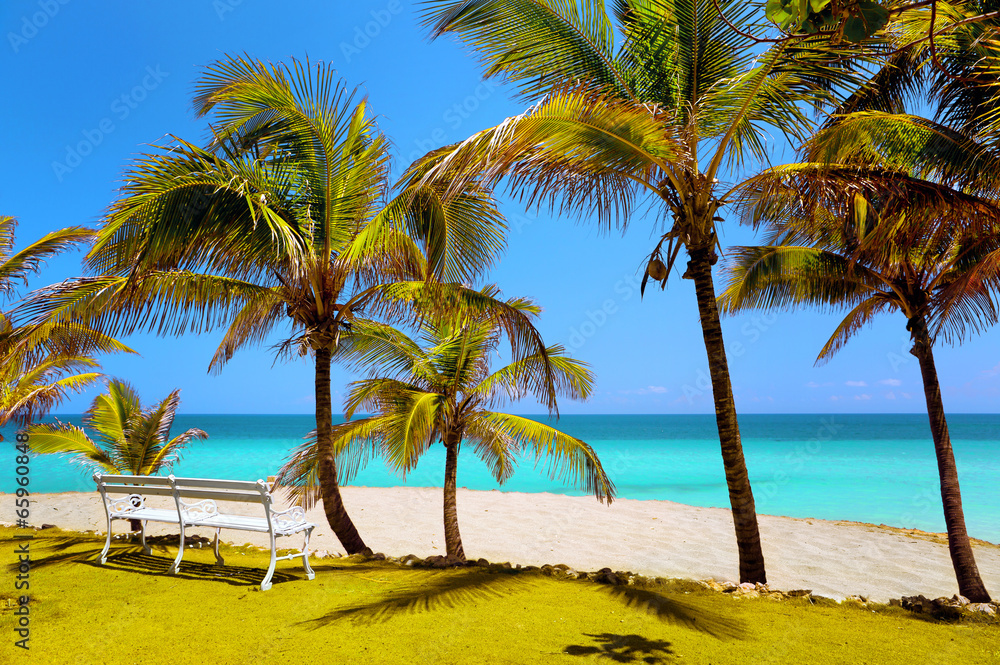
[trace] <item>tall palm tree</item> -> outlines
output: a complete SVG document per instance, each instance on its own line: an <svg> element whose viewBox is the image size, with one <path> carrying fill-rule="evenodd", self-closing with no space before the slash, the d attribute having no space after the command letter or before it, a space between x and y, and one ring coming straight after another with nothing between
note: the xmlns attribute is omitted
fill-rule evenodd
<svg viewBox="0 0 1000 665"><path fill-rule="evenodd" d="M724 169L766 159L766 130L775 129L798 141L805 138L811 125L806 107L833 101L831 90L854 78L837 58L849 55L847 46L834 57L811 40L786 41L764 49L732 26L754 33L761 7L732 0L621 0L613 3L620 43L615 45L616 27L606 13L604 1L558 2L547 0L431 0L424 4L424 20L434 36L455 33L480 56L487 74L514 83L521 98L534 104L524 113L427 157L424 180L436 177L458 184L475 175L492 185L502 178L529 203L595 215L600 223L626 227L644 195L652 200L656 223L667 229L650 256L643 287L650 278L663 284L683 248L689 259L684 277L693 279L710 371L719 436L736 533L741 582L767 582L754 502L744 457L715 297L712 267L717 261L716 223L730 193L721 184Z"/></svg>
<svg viewBox="0 0 1000 665"><path fill-rule="evenodd" d="M443 488L445 541L448 557L465 561L457 514L457 468L461 445L471 445L500 484L512 475L519 454L526 449L537 458L549 457L552 476L579 483L585 490L610 503L615 491L595 452L586 443L549 426L527 418L491 410L502 402L534 395L545 403L553 391L574 398L586 398L592 390L593 378L585 363L569 358L561 346L548 346L545 352L518 359L493 372L488 359L497 349L502 333L495 323L479 315L468 315L425 322L418 342L399 330L383 324L365 323L353 329L339 353L368 369L370 377L353 383L345 404L346 422L333 428L333 451L342 460L341 473L352 476L372 455L381 455L393 469L406 475L432 445L440 441L447 450ZM317 449L315 441L306 441L283 468L278 480L308 497L316 479ZM514 299L506 301L509 305L534 317L540 310L528 300ZM358 410L375 415L357 420L350 420ZM492 297L498 292L488 286L485 292Z"/></svg>
<svg viewBox="0 0 1000 665"><path fill-rule="evenodd" d="M519 346L532 350L541 342L520 313L459 286L490 265L504 248L505 226L490 193L474 182L447 196L440 185L410 186L389 197L389 145L369 114L367 102L336 78L332 66L293 62L290 66L229 57L209 67L195 89L198 115L211 115L213 138L207 150L179 139L157 153L142 156L127 170L123 191L106 216L86 262L95 275L41 293L28 309L40 320L84 320L125 333L143 327L174 334L228 326L209 368L217 371L241 347L262 343L277 326L290 325L293 335L277 346L284 355L311 355L315 361L316 428L320 453L319 474L326 518L349 554L367 549L343 504L332 446L331 363L343 335L368 311L399 316L410 304L456 296L463 306L489 311L513 332Z"/></svg>
<svg viewBox="0 0 1000 665"><path fill-rule="evenodd" d="M989 596L979 574L965 525L958 476L932 350L935 341L957 342L967 333L997 323L998 311L995 296L1000 286L1000 208L997 203L895 170L824 164L798 164L772 168L749 180L741 196L747 222L767 224L768 246L736 248L727 272L728 285L719 300L724 312L753 308L810 306L851 308L820 352L818 362L827 360L880 312L902 312L913 343L911 353L918 358L936 455L950 552L961 594L974 602L989 602Z"/></svg>
<svg viewBox="0 0 1000 665"><path fill-rule="evenodd" d="M75 324L69 324L16 327L12 320L17 315L15 311L0 312L0 427L12 422L24 426L41 417L74 392L79 392L100 379L102 375L94 370L100 365L90 356L98 352L134 352L126 346L91 329ZM18 281L26 285L28 276L39 271L46 259L93 239L95 231L82 227L69 227L47 234L18 252L14 252L16 220L13 216L0 216L0 294L9 299L15 294Z"/></svg>
<svg viewBox="0 0 1000 665"><path fill-rule="evenodd" d="M139 396L131 385L121 380L109 380L107 392L96 397L83 419L83 426L94 431L95 439L89 437L84 429L71 424L34 424L27 428L30 449L37 454L58 454L71 456L80 463L94 470L112 474L153 475L169 469L179 459L181 450L192 440L209 438L204 431L193 427L168 440L169 435L180 402L179 389L172 391L163 401L143 409ZM141 527L139 520L129 520L133 531Z"/></svg>

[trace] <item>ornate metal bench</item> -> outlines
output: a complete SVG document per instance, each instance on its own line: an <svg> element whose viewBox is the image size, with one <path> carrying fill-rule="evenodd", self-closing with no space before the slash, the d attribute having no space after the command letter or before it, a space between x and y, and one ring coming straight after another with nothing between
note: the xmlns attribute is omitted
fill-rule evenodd
<svg viewBox="0 0 1000 665"><path fill-rule="evenodd" d="M270 537L270 565L260 587L263 592L269 589L277 561L301 556L308 580L316 577L308 561L309 540L315 525L306 521L304 511L299 505L283 511L274 511L268 486L261 479L257 482L151 476L104 475L95 472L94 479L106 507L108 535L99 560L104 565L111 542L113 520L140 520L144 526L141 532L142 545L146 554L152 553L145 540L145 523L150 521L177 524L180 530L179 550L169 572L176 573L185 552L185 527L208 527L216 529L214 552L218 564L223 565L224 561L219 552L219 533L222 528L268 533ZM242 502L260 504L263 509L263 517L228 514L219 511L217 501ZM302 532L304 536L302 551L278 557L276 553L276 537L289 536ZM174 499L175 510L152 508L145 505L147 496L168 496Z"/></svg>

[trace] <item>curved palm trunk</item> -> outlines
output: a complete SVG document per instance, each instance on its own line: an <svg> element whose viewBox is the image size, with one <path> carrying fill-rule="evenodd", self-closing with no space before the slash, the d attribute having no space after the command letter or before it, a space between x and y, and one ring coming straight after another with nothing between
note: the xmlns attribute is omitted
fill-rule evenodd
<svg viewBox="0 0 1000 665"><path fill-rule="evenodd" d="M717 423L738 548L741 583L766 583L766 575L754 501L743 452L711 271L711 248L689 250L689 274L694 281L704 341L709 361Z"/></svg>
<svg viewBox="0 0 1000 665"><path fill-rule="evenodd" d="M921 315L910 323L915 346L910 351L919 361L928 413L938 466L941 492L951 558L958 582L960 594L973 602L990 602L990 597L981 579L966 528L956 465L947 424L937 375L932 352L932 344L927 328L926 321Z"/></svg>
<svg viewBox="0 0 1000 665"><path fill-rule="evenodd" d="M317 442L319 453L319 475L323 504L328 522L348 554L360 553L367 549L356 528L346 511L342 499L337 478L336 462L331 449L332 437L332 405L330 383L332 352L326 349L317 349L316 354L316 365L315 388Z"/></svg>
<svg viewBox="0 0 1000 665"><path fill-rule="evenodd" d="M456 558L463 561L466 559L459 529L457 511L457 466L461 437L450 435L445 439L446 455L446 462L444 486L444 527L447 556Z"/></svg>

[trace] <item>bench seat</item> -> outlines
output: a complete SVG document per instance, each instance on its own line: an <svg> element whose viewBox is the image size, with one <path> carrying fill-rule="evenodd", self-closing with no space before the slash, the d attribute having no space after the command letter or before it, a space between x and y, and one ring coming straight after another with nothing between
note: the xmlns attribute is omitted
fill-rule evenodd
<svg viewBox="0 0 1000 665"><path fill-rule="evenodd" d="M252 516L218 514L210 517L193 520L185 520L185 524L189 526L198 526L214 528L228 528L241 530L268 533L271 529L266 519ZM275 535L291 535L308 528L313 528L314 524L300 523L284 528L274 525ZM176 513L173 517L176 523L177 519Z"/></svg>
<svg viewBox="0 0 1000 665"><path fill-rule="evenodd" d="M130 519L178 524L180 521L176 510L147 508L141 508L127 513L122 519Z"/></svg>

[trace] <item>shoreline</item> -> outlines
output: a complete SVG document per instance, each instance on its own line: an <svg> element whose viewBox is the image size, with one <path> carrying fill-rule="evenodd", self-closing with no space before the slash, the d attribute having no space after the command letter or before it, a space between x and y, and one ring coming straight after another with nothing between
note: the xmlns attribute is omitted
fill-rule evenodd
<svg viewBox="0 0 1000 665"><path fill-rule="evenodd" d="M618 499L609 507L590 497L574 497L558 494L468 490L458 490L459 524L467 557L522 565L565 564L577 570L598 570L605 567L651 576L738 582L738 565L732 515L728 509L695 507L662 500ZM811 589L815 594L841 599L851 595L863 595L881 603L904 595L951 596L958 591L944 534L855 522L758 515L770 587L780 590ZM390 556L444 554L441 489L404 487L380 488L343 486L344 504L369 548ZM31 525L53 524L65 530L106 532L106 517L97 491L32 495ZM1000 544L973 540L978 567L988 589L1000 596ZM307 512L307 518L317 525L309 549L318 555L343 553L319 503ZM223 529L221 539L225 542L267 547L267 534ZM176 526L150 523L148 534L176 533ZM232 504L238 511L253 514L255 506ZM213 530L194 528L188 533L213 536ZM124 533L123 522L115 521L115 534ZM294 539L278 546L297 546ZM275 504L285 505L278 494Z"/></svg>

